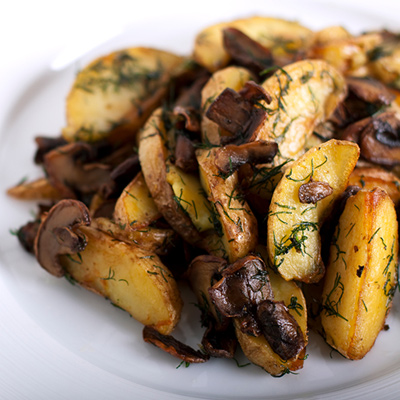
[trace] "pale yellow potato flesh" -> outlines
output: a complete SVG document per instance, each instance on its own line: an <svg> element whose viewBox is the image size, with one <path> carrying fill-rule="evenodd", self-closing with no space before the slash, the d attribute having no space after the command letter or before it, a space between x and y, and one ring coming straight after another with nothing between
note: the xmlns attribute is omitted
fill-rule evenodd
<svg viewBox="0 0 400 400"><path fill-rule="evenodd" d="M65 270L70 276L74 280L84 287L107 298L115 305L125 310L134 318L145 325L151 325L161 333L168 334L173 330L179 320L182 307L182 302L176 282L168 268L162 263L158 256L136 246L119 241L105 233L90 227L81 227L81 231L88 242L85 250L78 254L61 257L61 262Z"/></svg>
<svg viewBox="0 0 400 400"><path fill-rule="evenodd" d="M171 53L155 49L140 47L136 47L114 52L93 61L79 72L68 95L66 105L66 118L67 122L62 132L64 138L69 142L78 141L92 142L108 138L113 135L115 140L131 136L140 128L167 93L168 84L173 76L177 74L184 58Z"/></svg>
<svg viewBox="0 0 400 400"><path fill-rule="evenodd" d="M210 71L213 72L226 66L229 62L230 58L223 45L223 37L222 32L225 28L232 27L239 30L265 47L269 48L275 56L283 56L305 47L312 35L312 31L296 22L275 18L255 16L254 17L225 22L210 26L199 32L195 39L193 56L195 61Z"/></svg>
<svg viewBox="0 0 400 400"><path fill-rule="evenodd" d="M321 319L327 342L344 356L351 359L362 359L372 347L384 323L391 306L397 280L398 236L398 227L394 205L389 196L384 190L377 188L370 191L362 190L352 197L348 199L334 236L323 289L322 304L323 308Z"/></svg>
<svg viewBox="0 0 400 400"><path fill-rule="evenodd" d="M324 274L325 269L321 256L321 240L319 232L322 221L331 209L335 200L346 188L349 176L354 168L359 156L359 148L355 143L333 139L311 149L288 168L276 188L272 197L268 219L267 236L267 247L270 261L284 279L289 280L293 279L307 283L318 282ZM313 204L300 202L299 195L299 187L312 181L329 183L333 193Z"/></svg>
<svg viewBox="0 0 400 400"><path fill-rule="evenodd" d="M206 231L214 228L211 215L211 206L206 198L198 176L184 172L179 168L174 165L169 163L168 166L167 177L167 181L171 186L174 193L174 197L184 211L188 214L197 230L200 232Z"/></svg>
<svg viewBox="0 0 400 400"><path fill-rule="evenodd" d="M115 205L114 216L114 220L128 229L131 230L139 229L147 226L161 217L161 215L157 207L152 198L143 176L144 175L140 172L125 188L118 199Z"/></svg>
<svg viewBox="0 0 400 400"><path fill-rule="evenodd" d="M265 81L262 86L272 97L271 103L262 102L267 112L267 118L263 125L252 135L251 141L262 140L274 140L278 142L279 151L274 163L280 163L289 159L297 159L303 151L307 138L311 136L315 127L320 123L328 119L338 105L346 95L347 89L344 77L334 68L323 60L303 60L288 65L279 70Z"/></svg>
<svg viewBox="0 0 400 400"><path fill-rule="evenodd" d="M245 68L234 66L230 66L213 73L203 88L201 94L201 104L203 115L201 123L202 141L204 143L208 143L218 145L220 144L220 130L219 126L208 118L205 114L210 105L221 93L224 89L229 88L238 91L243 88L244 84L253 78L252 74Z"/></svg>
<svg viewBox="0 0 400 400"><path fill-rule="evenodd" d="M199 163L200 179L203 187L214 210L214 216L219 222L221 228L220 237L222 246L224 250L224 257L227 257L231 263L245 256L254 249L257 244L258 238L257 220L251 210L240 190L240 185L237 171L225 178L221 176L218 169L215 164L215 148L208 150L197 150L196 155Z"/></svg>

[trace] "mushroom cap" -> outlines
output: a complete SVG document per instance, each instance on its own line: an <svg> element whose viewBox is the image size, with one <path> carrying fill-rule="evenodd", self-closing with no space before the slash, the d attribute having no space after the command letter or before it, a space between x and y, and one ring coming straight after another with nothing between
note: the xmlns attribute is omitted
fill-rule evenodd
<svg viewBox="0 0 400 400"><path fill-rule="evenodd" d="M74 254L84 250L86 246L86 239L76 231L80 226L84 225L89 226L91 221L88 208L80 201L68 199L69 200L62 200L52 207L43 221L40 226L35 240L34 247L36 258L40 265L51 274L57 277L64 276L64 270L59 260L59 255L66 254Z"/></svg>

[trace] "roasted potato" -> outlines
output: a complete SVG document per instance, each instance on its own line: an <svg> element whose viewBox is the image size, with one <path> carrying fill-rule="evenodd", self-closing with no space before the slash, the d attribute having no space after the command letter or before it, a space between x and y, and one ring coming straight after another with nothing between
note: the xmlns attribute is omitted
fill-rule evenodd
<svg viewBox="0 0 400 400"><path fill-rule="evenodd" d="M270 104L263 102L263 105L267 111L268 117L265 123L255 132L250 140L276 140L279 144L279 155L276 162L281 162L290 159L297 159L301 153L308 137L312 134L315 127L320 123L326 120L332 114L336 107L344 98L347 90L344 78L337 70L324 61L320 60L304 60L286 66L279 70L262 84L263 88L273 97Z"/></svg>
<svg viewBox="0 0 400 400"><path fill-rule="evenodd" d="M149 225L161 217L160 213L152 198L142 173L139 173L125 188L115 204L114 216L114 220L128 229L133 230L140 229Z"/></svg>
<svg viewBox="0 0 400 400"><path fill-rule="evenodd" d="M254 17L221 23L208 27L203 30L196 36L193 56L196 62L213 72L226 66L229 62L229 56L226 52L223 45L223 37L222 33L223 29L230 27L236 28L265 47L271 49L273 55L282 57L298 50L305 46L307 42L311 39L312 31L297 23L281 19L255 16Z"/></svg>
<svg viewBox="0 0 400 400"><path fill-rule="evenodd" d="M198 150L196 154L199 163L201 183L214 210L213 215L214 222L222 242L226 257L232 262L246 255L255 248L258 238L257 225L257 221L246 201L241 191L237 171L226 178L222 176L215 164L215 148L208 150Z"/></svg>
<svg viewBox="0 0 400 400"><path fill-rule="evenodd" d="M128 244L117 240L113 237L92 227L81 227L81 232L86 238L87 246L81 253L61 257L62 266L72 279L76 281L82 286L109 299L115 305L125 310L137 320L145 325L151 325L161 333L168 334L173 330L179 320L182 307L182 302L176 282L171 273L155 254L149 252L137 246Z"/></svg>
<svg viewBox="0 0 400 400"><path fill-rule="evenodd" d="M321 257L321 241L319 233L321 224L339 194L346 188L348 179L359 157L359 148L354 142L331 140L311 149L299 159L290 166L278 184L272 197L268 218L267 245L270 260L272 264L287 281L293 279L309 283L320 280L325 270Z"/></svg>
<svg viewBox="0 0 400 400"><path fill-rule="evenodd" d="M163 51L149 48L137 47L114 52L93 61L79 72L67 97L66 112L67 123L62 132L64 138L69 142L80 141L92 142L106 139L117 141L130 137L142 126L152 112L166 95L168 86L171 80L178 72L183 61L182 57Z"/></svg>
<svg viewBox="0 0 400 400"><path fill-rule="evenodd" d="M7 190L7 194L15 198L22 200L57 200L62 197L61 193L52 185L47 178L43 177L44 178L39 178L33 181L24 181L12 187Z"/></svg>
<svg viewBox="0 0 400 400"><path fill-rule="evenodd" d="M331 247L331 252L324 285L322 301L323 309L321 320L327 342L344 356L351 359L362 359L371 348L384 324L387 315L390 309L397 282L398 234L398 226L393 202L384 190L377 188L372 190L362 190L348 199L343 213L340 218Z"/></svg>

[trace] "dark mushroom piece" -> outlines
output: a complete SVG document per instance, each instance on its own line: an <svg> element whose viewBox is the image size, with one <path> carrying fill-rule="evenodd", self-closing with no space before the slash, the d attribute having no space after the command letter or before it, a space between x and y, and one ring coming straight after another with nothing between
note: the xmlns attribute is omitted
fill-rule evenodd
<svg viewBox="0 0 400 400"><path fill-rule="evenodd" d="M38 230L34 245L35 255L40 265L51 274L57 277L64 276L64 270L59 260L59 255L72 254L76 254L85 249L87 243L85 237L79 233L78 228L83 225L88 226L91 221L89 211L83 203L75 200L62 200L51 208L46 217L42 222Z"/></svg>
<svg viewBox="0 0 400 400"><path fill-rule="evenodd" d="M372 118L362 131L359 142L361 154L364 158L371 162L388 167L393 167L400 164L400 120L391 112L386 112Z"/></svg>
<svg viewBox="0 0 400 400"><path fill-rule="evenodd" d="M252 82L247 82L241 91L237 92L230 88L224 89L221 93L211 104L206 112L206 117L219 125L223 129L231 134L231 136L225 136L221 137L221 144L233 143L238 144L246 142L263 124L266 118L266 111L256 105L261 98L270 104L271 98L262 87Z"/></svg>
<svg viewBox="0 0 400 400"><path fill-rule="evenodd" d="M220 312L227 317L241 317L251 313L254 308L261 302L266 299L273 299L273 294L264 262L258 257L250 255L238 260L223 271L221 280L211 287L208 291L212 301Z"/></svg>
<svg viewBox="0 0 400 400"><path fill-rule="evenodd" d="M191 363L203 363L209 360L209 355L202 352L194 350L193 348L179 341L170 335L164 335L158 332L157 330L150 326L145 326L143 330L143 338L145 342L150 343L157 347L174 356L186 362Z"/></svg>
<svg viewBox="0 0 400 400"><path fill-rule="evenodd" d="M99 162L91 162L95 156L92 148L89 144L78 142L69 144L57 148L51 151L44 156L44 167L49 178L50 183L57 189L58 189L63 197L75 199L81 194L88 194L97 192L101 186L110 181L110 166Z"/></svg>
<svg viewBox="0 0 400 400"><path fill-rule="evenodd" d="M247 143L239 145L227 145L216 150L215 164L220 171L224 174L231 174L237 170L241 166L245 164L249 164L253 165L270 163L278 152L278 144L274 141L259 141Z"/></svg>
<svg viewBox="0 0 400 400"><path fill-rule="evenodd" d="M304 349L305 345L304 337L300 327L283 302L266 300L257 306L257 317L263 334L273 350L277 354L284 360L288 360L295 357Z"/></svg>
<svg viewBox="0 0 400 400"><path fill-rule="evenodd" d="M274 65L273 57L271 51L260 44L236 28L230 27L223 30L223 44L226 51L231 57L234 64L242 66L248 69L258 75L264 70Z"/></svg>
<svg viewBox="0 0 400 400"><path fill-rule="evenodd" d="M37 149L35 153L34 160L36 164L42 164L44 161L44 156L50 151L56 148L67 144L68 142L62 137L55 137L57 138L43 136L39 136L35 138Z"/></svg>
<svg viewBox="0 0 400 400"><path fill-rule="evenodd" d="M221 358L233 358L237 348L237 340L234 331L232 323L226 329L222 331L215 329L214 322L215 321L211 321L203 336L202 341L202 345L206 353L212 357Z"/></svg>
<svg viewBox="0 0 400 400"><path fill-rule="evenodd" d="M333 189L327 182L315 181L311 181L301 185L299 188L298 194L300 202L310 204L308 203L316 204L320 200L325 198L333 193Z"/></svg>

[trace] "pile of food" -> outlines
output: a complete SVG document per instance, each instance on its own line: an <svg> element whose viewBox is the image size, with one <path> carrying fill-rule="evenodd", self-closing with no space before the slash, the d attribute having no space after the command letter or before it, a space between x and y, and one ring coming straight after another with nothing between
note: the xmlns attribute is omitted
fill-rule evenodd
<svg viewBox="0 0 400 400"><path fill-rule="evenodd" d="M294 22L274 18L254 17L210 26L197 34L192 55L182 56L151 48L127 48L96 59L78 73L66 101L66 124L60 137L37 137L36 163L44 167L45 177L10 188L8 194L19 199L40 200L37 218L18 229L18 238L25 249L35 255L40 265L54 276L63 277L105 297L144 324L143 339L188 363L205 362L211 357L233 358L238 345L249 360L274 376L301 369L305 360L309 329L316 329L332 347L349 359L362 359L372 347L388 316L397 286L398 237L397 210L400 199L400 62L400 38L390 31L370 32L355 36L339 25L315 32ZM200 350L174 339L172 332L179 321L182 308L180 285L190 284L201 310L204 333Z"/></svg>

